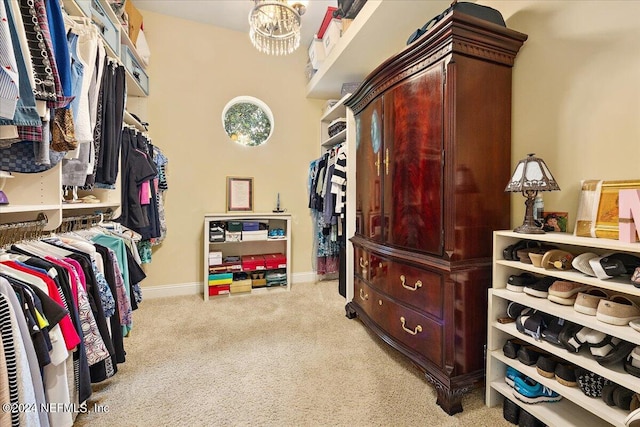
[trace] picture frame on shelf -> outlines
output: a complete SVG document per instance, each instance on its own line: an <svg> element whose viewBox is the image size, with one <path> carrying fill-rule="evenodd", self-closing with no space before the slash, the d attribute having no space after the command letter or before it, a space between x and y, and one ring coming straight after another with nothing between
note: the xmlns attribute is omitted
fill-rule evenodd
<svg viewBox="0 0 640 427"><path fill-rule="evenodd" d="M227 177L226 194L226 212L253 212L253 202L254 194L253 177Z"/></svg>
<svg viewBox="0 0 640 427"><path fill-rule="evenodd" d="M543 223L542 227L545 232L567 232L568 216L568 212L556 212L558 211L550 212L542 212Z"/></svg>
<svg viewBox="0 0 640 427"><path fill-rule="evenodd" d="M608 238L617 240L619 236L619 210L618 199L620 190L633 189L640 190L640 180L625 180L615 181L593 180L583 180L581 183L581 189L574 233L575 236L587 237Z"/></svg>

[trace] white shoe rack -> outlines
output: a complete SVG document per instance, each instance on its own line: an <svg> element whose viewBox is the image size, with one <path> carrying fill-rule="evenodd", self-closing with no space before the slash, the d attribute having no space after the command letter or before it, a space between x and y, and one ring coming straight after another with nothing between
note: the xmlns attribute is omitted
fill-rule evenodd
<svg viewBox="0 0 640 427"><path fill-rule="evenodd" d="M611 366L602 366L595 361L586 347L576 354L518 332L514 323L500 324L496 319L506 316L506 310L510 300L564 319L640 345L640 333L628 326L617 326L604 323L591 316L576 312L572 306L564 306L545 299L507 290L506 285L509 276L528 272L540 276L546 275L605 289L612 295L621 294L636 300L640 299L640 288L634 287L627 275L604 280L588 276L576 270L550 270L517 261L503 260L503 249L524 239L535 240L545 244L554 245L575 255L586 252L601 254L613 252L625 252L640 256L640 243L626 243L610 239L578 237L566 233L522 234L509 231L495 231L493 243L493 287L489 290L488 307L488 331L486 385L486 404L491 407L502 404L505 396L549 426L625 426L624 421L629 412L613 406L607 406L603 400L586 396L579 387L567 387L552 379L539 376L534 366L527 366L515 359L505 357L502 350L505 341L512 338L520 339L579 367L584 368L640 394L640 379L625 372L622 363ZM527 404L516 399L513 395L513 389L503 380L508 365L563 396L562 401L536 404Z"/></svg>

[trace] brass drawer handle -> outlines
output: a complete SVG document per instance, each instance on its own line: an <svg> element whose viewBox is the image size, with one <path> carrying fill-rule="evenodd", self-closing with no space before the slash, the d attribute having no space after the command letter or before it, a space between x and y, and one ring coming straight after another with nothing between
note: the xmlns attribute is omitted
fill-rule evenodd
<svg viewBox="0 0 640 427"><path fill-rule="evenodd" d="M416 291L418 288L422 287L422 283L420 280L416 281L416 282L413 287L409 286L406 285L406 277L403 275L400 276L401 283L404 288L412 291Z"/></svg>
<svg viewBox="0 0 640 427"><path fill-rule="evenodd" d="M359 293L360 294L360 298L365 301L368 300L368 294L364 293L363 289L361 287Z"/></svg>
<svg viewBox="0 0 640 427"><path fill-rule="evenodd" d="M378 151L377 157L377 161L376 159L375 163L377 174L377 176L380 176L380 163L381 165L380 158L380 154Z"/></svg>
<svg viewBox="0 0 640 427"><path fill-rule="evenodd" d="M412 335L416 335L418 333L422 332L422 328L421 325L417 325L414 330L413 330L406 328L405 323L405 318L403 317L400 318L402 328L404 331Z"/></svg>
<svg viewBox="0 0 640 427"><path fill-rule="evenodd" d="M389 173L389 149L387 148L386 150L384 162L385 166L386 175L390 174Z"/></svg>

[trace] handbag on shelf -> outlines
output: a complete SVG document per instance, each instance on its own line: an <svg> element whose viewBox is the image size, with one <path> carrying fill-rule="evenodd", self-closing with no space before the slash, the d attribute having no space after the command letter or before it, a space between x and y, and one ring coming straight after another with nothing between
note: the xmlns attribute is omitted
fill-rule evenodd
<svg viewBox="0 0 640 427"><path fill-rule="evenodd" d="M58 152L64 152L76 149L78 146L78 142L75 134L75 130L72 113L70 109L60 108L55 110L54 119L51 123L51 132L52 134L51 149Z"/></svg>
<svg viewBox="0 0 640 427"><path fill-rule="evenodd" d="M506 28L506 24L500 12L497 10L490 7L468 2L460 2L454 0L448 8L440 14L432 18L423 26L410 35L407 41L407 45L411 44L424 34L438 22L453 11L455 11L488 21Z"/></svg>
<svg viewBox="0 0 640 427"><path fill-rule="evenodd" d="M343 18L350 19L354 19L366 2L368 0L338 0L337 4L338 8L333 13L333 17L341 19Z"/></svg>

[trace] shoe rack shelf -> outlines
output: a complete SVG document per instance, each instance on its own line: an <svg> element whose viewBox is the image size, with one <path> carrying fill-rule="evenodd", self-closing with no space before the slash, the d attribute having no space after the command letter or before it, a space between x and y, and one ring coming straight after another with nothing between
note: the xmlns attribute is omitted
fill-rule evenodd
<svg viewBox="0 0 640 427"><path fill-rule="evenodd" d="M614 406L610 407L600 398L587 397L579 387L567 387L552 379L546 378L538 374L535 366L528 366L516 360L505 357L502 348L507 339L517 338L571 363L602 376L622 386L640 393L640 380L625 372L620 363L613 366L603 366L596 362L587 348L583 348L577 353L571 353L564 349L533 338L517 331L515 323L500 324L496 319L505 316L508 303L512 301L605 333L640 346L640 333L628 326L617 326L604 323L591 316L576 312L572 306L564 306L545 299L507 290L506 285L509 276L526 272L540 276L545 275L564 280L573 281L608 290L610 294L620 294L628 296L640 296L640 288L635 288L626 276L604 280L587 276L575 270L549 270L520 262L503 260L502 249L523 239L536 240L542 243L554 245L575 255L586 252L603 253L617 251L640 255L640 243L626 243L610 239L578 237L564 233L549 233L537 235L515 233L510 231L495 231L493 244L493 287L489 290L488 307L488 327L486 389L486 405L491 406L501 405L505 396L548 425L559 426L623 426L628 412ZM563 396L562 401L530 405L517 400L513 395L513 389L504 381L506 366L510 366Z"/></svg>

